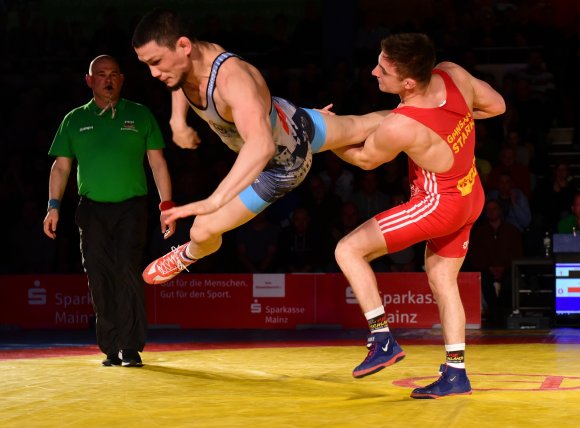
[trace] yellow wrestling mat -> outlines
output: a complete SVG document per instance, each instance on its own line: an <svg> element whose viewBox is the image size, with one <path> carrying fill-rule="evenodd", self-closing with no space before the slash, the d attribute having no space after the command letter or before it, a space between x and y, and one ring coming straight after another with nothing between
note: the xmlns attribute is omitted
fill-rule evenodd
<svg viewBox="0 0 580 428"><path fill-rule="evenodd" d="M468 346L466 356L468 371L474 392L472 396L458 396L435 400L416 400L408 397L413 387L426 385L436 379L438 368L444 357L443 345L403 345L407 356L403 361L367 378L356 380L351 377L351 369L367 355L364 346L332 346L143 352L144 368L100 367L101 354L47 358L0 360L0 427L310 427L526 427L580 427L580 344L514 344Z"/></svg>

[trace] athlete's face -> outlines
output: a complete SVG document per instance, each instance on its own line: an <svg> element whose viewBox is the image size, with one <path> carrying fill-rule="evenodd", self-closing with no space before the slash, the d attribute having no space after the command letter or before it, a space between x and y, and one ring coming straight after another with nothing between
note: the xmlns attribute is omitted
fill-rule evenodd
<svg viewBox="0 0 580 428"><path fill-rule="evenodd" d="M177 90L181 88L187 79L187 73L191 65L189 54L191 51L191 45L188 39L184 38L180 38L176 44L176 48L172 50L165 46L160 46L154 40L140 47L135 49L139 60L148 65L152 76L160 80L171 90Z"/></svg>
<svg viewBox="0 0 580 428"><path fill-rule="evenodd" d="M372 71L372 75L377 78L379 89L383 92L396 94L401 92L403 88L403 82L399 77L393 64L389 62L387 57L382 51L378 58L378 63Z"/></svg>
<svg viewBox="0 0 580 428"><path fill-rule="evenodd" d="M121 73L118 64L112 59L104 57L96 60L92 65L86 77L87 85L92 89L94 98L99 106L103 106L111 102L115 103L119 99L124 77Z"/></svg>

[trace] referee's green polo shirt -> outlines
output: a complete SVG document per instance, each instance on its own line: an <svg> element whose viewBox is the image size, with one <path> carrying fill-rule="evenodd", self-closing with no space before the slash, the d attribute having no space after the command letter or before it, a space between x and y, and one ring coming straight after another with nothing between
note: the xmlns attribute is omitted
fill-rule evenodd
<svg viewBox="0 0 580 428"><path fill-rule="evenodd" d="M165 145L158 125L153 115L147 107L121 98L117 104L114 119L110 109L100 116L101 109L95 104L94 99L88 103L69 112L64 118L54 138L49 152L51 156L77 159L78 194L99 202L118 202L147 194L147 181L144 166L144 157L149 149L163 149Z"/></svg>

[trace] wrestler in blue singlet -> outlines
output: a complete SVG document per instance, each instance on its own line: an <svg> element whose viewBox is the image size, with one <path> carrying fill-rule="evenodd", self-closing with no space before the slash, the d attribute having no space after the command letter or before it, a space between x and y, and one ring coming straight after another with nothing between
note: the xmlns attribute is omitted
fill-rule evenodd
<svg viewBox="0 0 580 428"><path fill-rule="evenodd" d="M312 154L320 150L325 141L326 135L325 123L320 113L314 110L297 107L287 100L273 96L270 112L270 122L276 147L276 153L254 182L240 193L240 197L245 206L253 212L259 213L272 203L299 185L305 178L312 164ZM206 93L207 105L204 109L188 100L191 107L202 118L230 149L238 153L245 142L240 136L235 124L224 119L218 113L213 97L217 74L222 63L232 57L242 58L232 53L224 52L217 57L213 63Z"/></svg>

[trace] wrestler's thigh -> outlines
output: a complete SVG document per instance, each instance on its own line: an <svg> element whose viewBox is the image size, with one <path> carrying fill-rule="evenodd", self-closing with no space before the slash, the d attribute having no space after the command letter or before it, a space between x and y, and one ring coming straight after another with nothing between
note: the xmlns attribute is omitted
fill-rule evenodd
<svg viewBox="0 0 580 428"><path fill-rule="evenodd" d="M366 136L361 125L360 119L356 121L356 116L335 116L322 114L326 131L326 136L324 144L319 151L331 150L348 145L363 143L366 137Z"/></svg>
<svg viewBox="0 0 580 428"><path fill-rule="evenodd" d="M257 215L257 214L248 209L241 200L239 196L237 196L227 204L211 214L196 216L191 230L200 230L211 235L220 235L241 225L246 223Z"/></svg>
<svg viewBox="0 0 580 428"><path fill-rule="evenodd" d="M430 280L433 284L448 284L452 286L456 284L457 277L465 258L466 257L447 257L437 254L427 247L425 254L425 268Z"/></svg>

